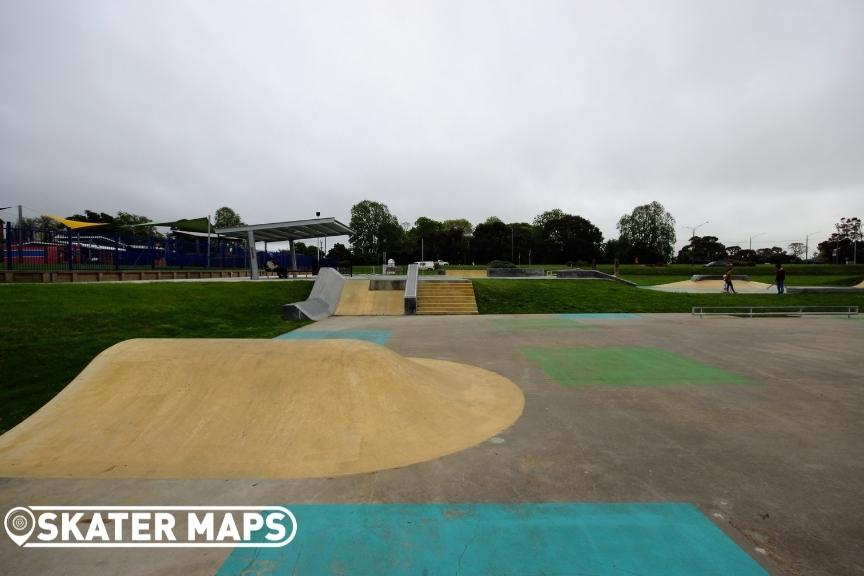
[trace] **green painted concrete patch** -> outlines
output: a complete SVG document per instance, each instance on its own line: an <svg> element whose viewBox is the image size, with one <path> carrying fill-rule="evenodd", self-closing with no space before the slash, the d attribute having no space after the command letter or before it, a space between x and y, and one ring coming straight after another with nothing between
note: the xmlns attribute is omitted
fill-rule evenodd
<svg viewBox="0 0 864 576"><path fill-rule="evenodd" d="M558 330L578 330L591 329L592 327L569 318L555 317L549 318L502 318L490 320L494 329L507 331L522 330L545 330L549 329Z"/></svg>
<svg viewBox="0 0 864 576"><path fill-rule="evenodd" d="M566 387L585 386L634 386L645 387L689 385L750 384L750 380L740 375L662 349L646 347L571 347L567 348L526 348L521 351L559 384Z"/></svg>

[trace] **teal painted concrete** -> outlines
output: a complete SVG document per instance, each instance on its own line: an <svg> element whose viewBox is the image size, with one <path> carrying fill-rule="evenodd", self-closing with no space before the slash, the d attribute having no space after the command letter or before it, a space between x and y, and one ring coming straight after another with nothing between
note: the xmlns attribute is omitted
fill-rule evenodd
<svg viewBox="0 0 864 576"><path fill-rule="evenodd" d="M686 503L601 504L575 503L545 503L537 504L398 504L288 505L298 520L297 538L286 547L275 549L235 549L217 572L219 576L284 574L299 575L348 575L377 576L394 575L529 576L533 575L648 576L766 576L766 572L696 508Z"/></svg>
<svg viewBox="0 0 864 576"><path fill-rule="evenodd" d="M636 319L641 317L640 315L631 313L569 313L567 314L560 314L557 316L564 318L575 320L583 320L600 319L607 320L630 319Z"/></svg>
<svg viewBox="0 0 864 576"><path fill-rule="evenodd" d="M277 339L284 339L291 340L296 339L301 340L334 339L353 339L369 341L381 345L385 345L388 341L391 334L391 330L368 330L362 331L358 330L328 331L299 330L301 331L294 331L278 336Z"/></svg>

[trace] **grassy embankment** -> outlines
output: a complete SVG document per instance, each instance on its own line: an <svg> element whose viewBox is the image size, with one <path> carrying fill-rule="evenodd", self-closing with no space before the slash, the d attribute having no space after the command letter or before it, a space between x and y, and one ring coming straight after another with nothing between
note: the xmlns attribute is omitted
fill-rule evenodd
<svg viewBox="0 0 864 576"><path fill-rule="evenodd" d="M311 289L312 282L213 283L172 283L76 285L26 284L0 286L3 312L0 346L0 432L7 430L43 405L77 375L99 352L122 340L144 337L177 338L201 337L218 338L270 338L291 330L303 324L281 320L281 305L305 299Z"/></svg>
<svg viewBox="0 0 864 576"><path fill-rule="evenodd" d="M864 293L844 294L788 294L781 296L767 290L765 294L692 294L660 292L602 280L571 281L532 279L521 280L477 279L473 282L480 314L563 313L594 312L634 312L639 313L690 312L693 306L855 306L864 307Z"/></svg>

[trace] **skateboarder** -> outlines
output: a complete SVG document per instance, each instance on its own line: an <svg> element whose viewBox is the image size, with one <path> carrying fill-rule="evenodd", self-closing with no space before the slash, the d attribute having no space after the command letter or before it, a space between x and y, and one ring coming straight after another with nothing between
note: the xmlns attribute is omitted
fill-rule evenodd
<svg viewBox="0 0 864 576"><path fill-rule="evenodd" d="M775 282L777 289L778 294L785 294L785 270L781 264L777 262L776 266L775 277Z"/></svg>

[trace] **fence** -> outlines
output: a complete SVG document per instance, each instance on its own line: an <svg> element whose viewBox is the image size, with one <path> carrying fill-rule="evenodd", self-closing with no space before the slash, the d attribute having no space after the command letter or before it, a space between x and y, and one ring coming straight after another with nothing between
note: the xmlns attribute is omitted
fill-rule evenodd
<svg viewBox="0 0 864 576"><path fill-rule="evenodd" d="M7 223L5 228L0 228L0 269L7 271L93 271L159 269L246 269L249 265L248 252L245 241L216 235L211 236L172 232L164 236L156 234L140 235L101 232L97 229L79 230L37 228L24 226L20 227ZM336 262L297 254L297 269L314 271L323 266L337 267ZM290 252L257 251L259 267L272 257L280 267L292 268Z"/></svg>
<svg viewBox="0 0 864 576"><path fill-rule="evenodd" d="M745 317L795 317L817 315L838 315L850 317L858 316L859 310L857 306L779 306L773 307L741 306L739 307L692 307L692 315L701 317L719 315Z"/></svg>

